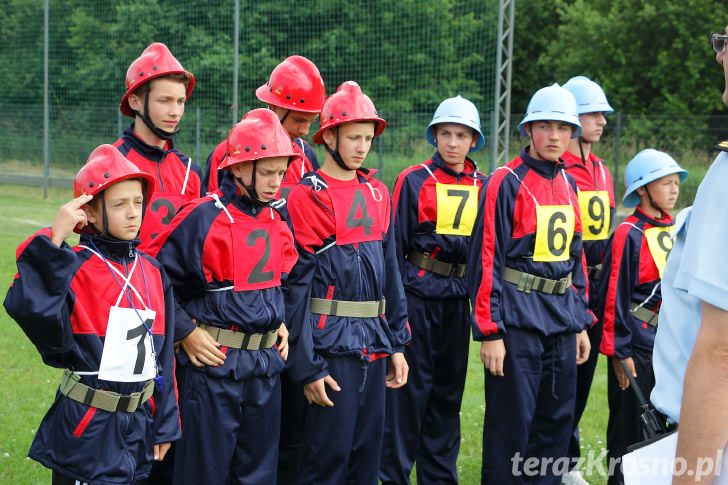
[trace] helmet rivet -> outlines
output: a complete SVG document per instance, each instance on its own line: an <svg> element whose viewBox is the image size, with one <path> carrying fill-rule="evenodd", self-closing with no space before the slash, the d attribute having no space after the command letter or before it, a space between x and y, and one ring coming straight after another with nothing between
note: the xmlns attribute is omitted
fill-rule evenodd
<svg viewBox="0 0 728 485"><path fill-rule="evenodd" d="M288 95L287 94L286 99L290 100L291 99L291 95Z"/></svg>
<svg viewBox="0 0 728 485"><path fill-rule="evenodd" d="M153 70L158 70L158 66L154 65L156 66L153 66Z"/></svg>
<svg viewBox="0 0 728 485"><path fill-rule="evenodd" d="M89 187L93 187L94 186L94 182L92 181L90 182L89 183Z"/></svg>
<svg viewBox="0 0 728 485"><path fill-rule="evenodd" d="M110 174L108 173L104 173L104 178L109 178L110 176Z"/></svg>
<svg viewBox="0 0 728 485"><path fill-rule="evenodd" d="M334 115L330 115L330 119L333 120L334 119Z"/></svg>
<svg viewBox="0 0 728 485"><path fill-rule="evenodd" d="M306 101L302 98L300 100L301 105L302 104Z"/></svg>
<svg viewBox="0 0 728 485"><path fill-rule="evenodd" d="M250 151L250 147L248 146L246 146L245 149L246 152L249 152Z"/></svg>
<svg viewBox="0 0 728 485"><path fill-rule="evenodd" d="M268 149L267 148L267 146L265 145L261 145L261 149L264 150Z"/></svg>
<svg viewBox="0 0 728 485"><path fill-rule="evenodd" d="M143 70L142 72L141 70L139 73L139 76L143 76L144 74Z"/></svg>
<svg viewBox="0 0 728 485"><path fill-rule="evenodd" d="M345 110L343 113L342 111L342 116L347 116L347 112Z"/></svg>
<svg viewBox="0 0 728 485"><path fill-rule="evenodd" d="M270 88L270 92L274 91L272 90L274 89Z"/></svg>

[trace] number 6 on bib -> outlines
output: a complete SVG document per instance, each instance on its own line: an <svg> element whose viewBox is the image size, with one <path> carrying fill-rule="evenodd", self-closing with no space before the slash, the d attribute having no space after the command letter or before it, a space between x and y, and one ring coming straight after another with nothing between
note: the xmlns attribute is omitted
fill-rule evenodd
<svg viewBox="0 0 728 485"><path fill-rule="evenodd" d="M573 207L569 205L562 205L558 206L536 206L537 216L537 227L533 260L539 262L546 262L567 261L570 257L570 247L575 226L575 215Z"/></svg>

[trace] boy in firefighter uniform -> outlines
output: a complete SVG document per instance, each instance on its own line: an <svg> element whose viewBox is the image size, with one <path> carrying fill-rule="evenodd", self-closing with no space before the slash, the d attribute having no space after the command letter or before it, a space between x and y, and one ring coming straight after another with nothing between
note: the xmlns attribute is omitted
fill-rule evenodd
<svg viewBox="0 0 728 485"><path fill-rule="evenodd" d="M184 68L163 43L153 43L129 66L126 76L126 91L120 103L120 113L135 119L114 144L123 155L142 170L154 176L156 183L141 232L142 251L148 247L152 239L169 226L176 213L184 203L198 198L205 193L201 188L201 169L192 159L175 148L172 139L178 131L185 105L195 86L194 76Z"/></svg>
<svg viewBox="0 0 728 485"><path fill-rule="evenodd" d="M459 414L467 369L470 323L470 302L465 278L469 239L476 215L480 189L486 178L468 156L469 152L481 149L485 143L477 108L468 100L459 96L442 101L425 131L426 139L437 149L432 158L401 173L396 182L393 195L394 223L398 261L407 299L412 342L404 349L409 368L408 383L404 388L387 390L387 415L380 478L383 483L409 483L409 474L417 461L417 483L457 483L456 463L460 444L460 425Z"/></svg>
<svg viewBox="0 0 728 485"><path fill-rule="evenodd" d="M645 149L638 153L627 165L624 176L626 191L622 204L626 207L636 207L635 211L616 229L605 252L603 274L599 287L600 297L604 303L602 318L603 334L600 349L603 354L609 357L608 374L608 401L610 410L607 431L608 456L618 458L625 454L627 446L649 438L640 423L641 407L629 385L629 380L621 365L622 360L634 376L644 395L648 397L655 383L652 365L652 355L661 299L660 283L667 256L672 246L671 234L675 224L668 211L674 207L679 193L679 185L688 175L669 154L652 149ZM621 469L617 467L613 476L609 477L608 484L623 484Z"/></svg>
<svg viewBox="0 0 728 485"><path fill-rule="evenodd" d="M601 307L597 288L603 255L607 243L615 213L615 199L611 173L602 160L591 151L592 145L599 142L606 122L605 115L613 112L601 87L595 82L583 76L575 76L562 86L572 93L577 103L577 109L582 130L581 135L571 140L567 149L562 158L565 163L565 171L576 180L582 223L582 238L587 267L589 287L588 299L590 310L596 315ZM573 431L569 447L569 455L575 464L580 456L579 423L586 405L598 358L602 329L601 322L599 321L587 330L590 341L590 354L588 360L577 367L577 387ZM568 483L580 484L586 482L575 467L564 480Z"/></svg>
<svg viewBox="0 0 728 485"><path fill-rule="evenodd" d="M61 207L52 227L41 230L22 244L17 251L18 273L3 302L7 312L21 327L49 366L65 369L54 402L41 423L29 451L29 457L53 470L52 483L133 483L149 475L153 460L162 460L172 441L181 437L173 369L173 335L176 309L171 282L158 262L137 250L139 229L142 223L145 206L154 190L154 178L140 170L111 145L101 145L94 150L74 179L74 199ZM80 244L72 248L64 241L73 231L81 233Z"/></svg>
<svg viewBox="0 0 728 485"><path fill-rule="evenodd" d="M577 364L585 361L589 353L589 342L585 330L596 318L587 308L585 269L581 237L582 230L575 182L564 170L561 158L571 138L579 135L581 130L574 96L556 84L536 91L518 130L532 141L517 157L491 174L482 192L468 260L468 273L474 317L473 338L481 343L481 359L485 366L485 408L482 482L490 484L521 483L525 478L552 485L561 482L560 475L569 471L546 466L537 470L538 477L529 477L523 459L556 460L566 455L572 427Z"/></svg>
<svg viewBox="0 0 728 485"><path fill-rule="evenodd" d="M311 61L304 57L295 55L288 57L274 68L268 81L256 90L256 97L276 113L282 125L290 137L292 145L298 156L291 164L286 173L278 195L285 198L293 185L302 179L305 174L320 168L313 148L300 137L307 135L311 124L319 116L325 100L325 86L318 69ZM222 183L228 171L217 171L225 155L225 142L221 142L209 156L207 162L207 169L202 183L206 190L212 192Z"/></svg>
<svg viewBox="0 0 728 485"><path fill-rule="evenodd" d="M274 200L290 158L298 156L291 148L290 140L272 111L261 108L249 112L230 132L226 157L221 169L233 172L235 187L227 185L189 204L176 216L169 229L157 238L150 248L167 270L174 284L177 298L188 315L185 325L194 326L210 335L222 356L178 353L178 363L185 368L185 380L180 397L183 436L176 446L174 484L227 483L275 483L280 419L280 375L288 352L282 286L297 257L290 229L276 209L286 202Z"/></svg>
<svg viewBox="0 0 728 485"><path fill-rule="evenodd" d="M292 356L289 371L295 382L304 382L304 394L308 401L299 460L299 484L377 483L385 414L385 387L396 388L406 384L407 367L403 354L404 346L410 342L405 298L397 262L394 235L390 226L391 204L387 187L372 177L374 172L362 167L374 137L380 135L386 124L378 115L372 102L355 82L347 81L324 104L320 129L312 140L325 145L327 156L322 168L304 178L289 194L289 207L300 258L289 279L286 312L291 330Z"/></svg>

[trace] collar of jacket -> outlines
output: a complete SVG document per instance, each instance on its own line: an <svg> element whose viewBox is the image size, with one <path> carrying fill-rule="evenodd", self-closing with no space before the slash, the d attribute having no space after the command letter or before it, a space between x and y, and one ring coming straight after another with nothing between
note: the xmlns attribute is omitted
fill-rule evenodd
<svg viewBox="0 0 728 485"><path fill-rule="evenodd" d="M603 162L603 160L598 157L591 151L588 158L587 156L586 162L590 162L592 163L582 164L581 157L578 155L573 154L567 150L562 156L561 159L565 164L565 168L569 169L575 166L585 168L589 168Z"/></svg>
<svg viewBox="0 0 728 485"><path fill-rule="evenodd" d="M660 227L668 227L674 225L674 221L670 215L667 211L663 211L666 215L666 217L659 220L652 217L646 213L638 206L635 210L633 214L636 218L645 222L653 226Z"/></svg>
<svg viewBox="0 0 728 485"><path fill-rule="evenodd" d="M96 250L106 258L120 264L130 263L134 259L129 257L129 253L140 244L140 239L128 240L122 240L109 236L105 237L88 233L83 233L80 237L80 244L81 244Z"/></svg>
<svg viewBox="0 0 728 485"><path fill-rule="evenodd" d="M254 201L249 197L242 195L237 185L234 182L230 184L222 184L219 188L227 200L243 213L252 217L256 217L266 208L270 206L266 205L262 205Z"/></svg>
<svg viewBox="0 0 728 485"><path fill-rule="evenodd" d="M435 166L450 175L458 178L463 176L467 176L473 178L477 178L477 166L474 161L466 157L464 166L465 170L461 172L457 172L449 167L442 159L437 150L431 158Z"/></svg>
<svg viewBox="0 0 728 485"><path fill-rule="evenodd" d="M519 156L529 167L545 178L554 179L565 166L563 160L560 158L558 162L536 159L528 155L527 147L521 151Z"/></svg>
<svg viewBox="0 0 728 485"><path fill-rule="evenodd" d="M122 136L125 142L130 144L135 151L142 155L146 159L158 162L162 161L167 153L174 151L174 145L172 139L166 140L166 143L169 149L165 150L156 146L149 145L133 132L134 123L132 123L124 132Z"/></svg>

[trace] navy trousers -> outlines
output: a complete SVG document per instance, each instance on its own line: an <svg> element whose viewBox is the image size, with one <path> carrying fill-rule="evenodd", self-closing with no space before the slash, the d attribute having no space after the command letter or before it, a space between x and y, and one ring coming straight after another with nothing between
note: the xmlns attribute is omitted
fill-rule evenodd
<svg viewBox="0 0 728 485"><path fill-rule="evenodd" d="M642 427L640 417L642 410L631 386L624 391L619 388L617 379L610 359L608 367L608 393L609 415L607 427L607 436L608 462L613 458L618 458L626 454L628 446L648 439L647 431ZM652 350L633 348L632 355L637 375L636 380L644 396L648 399L655 384L654 372L652 368ZM624 484L621 466L617 466L608 480L609 485Z"/></svg>
<svg viewBox="0 0 728 485"><path fill-rule="evenodd" d="M329 372L342 390L335 392L327 386L326 391L334 407L322 407L313 403L307 407L300 451L298 483L307 485L320 484L343 485L376 485L377 481L384 425L386 358L380 358L371 363L365 362L356 357L327 357Z"/></svg>
<svg viewBox="0 0 728 485"><path fill-rule="evenodd" d="M409 367L408 384L400 389L387 389L386 422L380 477L383 484L410 484L409 476L416 461L417 484L458 483L456 463L460 444L460 422L459 415L466 377L469 343L469 319L470 311L468 299L425 299L407 291L408 310L412 341L406 348L405 355Z"/></svg>
<svg viewBox="0 0 728 485"><path fill-rule="evenodd" d="M301 383L295 383L285 370L281 375L281 424L278 465L278 485L295 485L297 477L298 461L306 404Z"/></svg>
<svg viewBox="0 0 728 485"><path fill-rule="evenodd" d="M254 377L242 380L212 378L189 366L185 371L185 380L180 400L182 438L177 443L175 458L174 485L195 484L276 484L276 476L280 427L280 405L281 399L279 374L272 377Z"/></svg>
<svg viewBox="0 0 728 485"><path fill-rule="evenodd" d="M504 361L504 377L498 377L485 370L485 398L486 404L483 439L482 483L497 485L526 483L551 484L560 484L562 474L568 471L568 466L556 467L557 459L562 465L568 463L565 458L572 429L576 380L576 338L574 333L556 335L547 337L533 331L508 328L503 342L507 351ZM528 465L532 461L536 461L536 468Z"/></svg>
<svg viewBox="0 0 728 485"><path fill-rule="evenodd" d="M587 330L591 346L590 354L588 360L582 364L577 366L577 381L574 420L574 424L568 452L569 457L574 458L573 463L575 463L580 456L580 448L579 423L585 409L597 364L602 333L603 326L601 320Z"/></svg>

